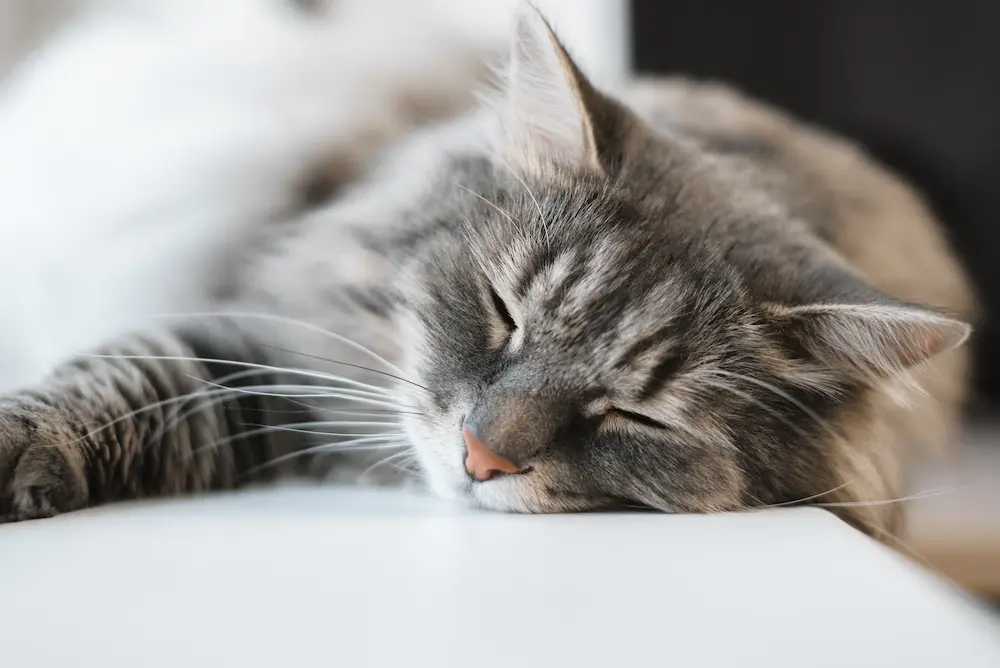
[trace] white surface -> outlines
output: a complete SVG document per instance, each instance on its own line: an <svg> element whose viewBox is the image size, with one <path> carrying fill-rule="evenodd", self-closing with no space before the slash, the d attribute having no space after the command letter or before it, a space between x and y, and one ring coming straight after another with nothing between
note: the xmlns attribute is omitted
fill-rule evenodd
<svg viewBox="0 0 1000 668"><path fill-rule="evenodd" d="M195 666L604 666L960 666L968 668L1000 666L1000 632L994 623L951 589L821 511L803 509L728 516L616 515L512 516L463 510L439 501L396 493L322 489L284 489L155 504L110 507L43 521L0 527L0 665L22 668L65 665L114 667Z"/></svg>

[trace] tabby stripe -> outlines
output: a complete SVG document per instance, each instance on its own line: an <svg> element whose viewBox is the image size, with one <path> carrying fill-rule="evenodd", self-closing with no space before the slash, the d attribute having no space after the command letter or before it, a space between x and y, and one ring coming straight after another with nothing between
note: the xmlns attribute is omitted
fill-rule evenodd
<svg viewBox="0 0 1000 668"><path fill-rule="evenodd" d="M640 390L639 397L640 401L648 400L660 392L664 387L682 368L685 360L683 354L676 350L670 350L664 356L654 367Z"/></svg>
<svg viewBox="0 0 1000 668"><path fill-rule="evenodd" d="M528 293L535 279L546 269L552 266L556 260L556 253L547 245L536 259L528 264L525 270L515 283L514 288L514 292L518 297L523 299Z"/></svg>

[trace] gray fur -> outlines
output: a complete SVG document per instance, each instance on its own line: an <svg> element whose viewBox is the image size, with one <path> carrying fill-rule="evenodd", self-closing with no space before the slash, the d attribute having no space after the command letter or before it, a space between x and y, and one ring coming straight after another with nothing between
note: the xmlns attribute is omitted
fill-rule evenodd
<svg viewBox="0 0 1000 668"><path fill-rule="evenodd" d="M267 461L317 444L357 439L330 422L339 410L362 411L380 401L396 412L360 434L384 434L388 446L402 428L432 489L489 508L540 513L638 504L667 511L714 512L809 500L834 503L846 518L877 535L895 528L899 513L862 503L900 494L900 450L927 421L948 426L963 395L965 325L950 316L969 316L972 302L962 274L931 218L912 192L853 148L719 87L683 82L639 83L615 97L593 90L537 14L521 17L508 93L494 105L416 137L387 164L328 208L280 231L269 250L248 265L227 318L210 317L109 349L109 353L234 360L233 364L153 359L93 358L67 366L41 387L9 399L0 420L0 480L6 488L5 513L15 519L45 515L115 499L234 486ZM241 362L335 373L340 380L272 370L239 383L254 386L214 406L195 393L183 413L156 408L101 429L101 425L151 403L209 389L203 382L239 371ZM479 482L465 472L462 424L473 424L485 444L527 471ZM340 452L334 469L349 477L379 462L334 445ZM247 427L253 422L277 427L313 420L329 437ZM292 385L314 384L322 396L277 398ZM326 473L332 457L312 454L304 467ZM387 389L363 400L357 381ZM858 238L881 245L871 251Z"/></svg>

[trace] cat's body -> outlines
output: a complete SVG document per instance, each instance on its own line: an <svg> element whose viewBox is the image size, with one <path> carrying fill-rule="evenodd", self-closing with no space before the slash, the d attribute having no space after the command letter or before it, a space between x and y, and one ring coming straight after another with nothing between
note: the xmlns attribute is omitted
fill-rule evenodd
<svg viewBox="0 0 1000 668"><path fill-rule="evenodd" d="M194 318L164 333L112 346L112 358L88 358L64 368L43 387L9 398L0 416L0 480L6 487L9 518L36 517L114 499L232 486L257 474L305 469L352 478L393 472L388 456L414 454L433 489L489 508L541 512L635 503L670 511L719 511L802 501L841 502L844 516L877 536L896 527L899 514L892 504L865 505L900 494L902 451L922 437L939 442L953 423L965 388L964 324L913 303L968 318L973 304L969 289L932 217L910 189L847 145L719 87L675 81L637 83L613 100L588 85L540 19L530 13L519 22L511 80L500 104L418 136L363 185L281 234L246 269L219 315ZM303 448L331 441L336 446L299 458ZM228 393L202 381L244 388Z"/></svg>

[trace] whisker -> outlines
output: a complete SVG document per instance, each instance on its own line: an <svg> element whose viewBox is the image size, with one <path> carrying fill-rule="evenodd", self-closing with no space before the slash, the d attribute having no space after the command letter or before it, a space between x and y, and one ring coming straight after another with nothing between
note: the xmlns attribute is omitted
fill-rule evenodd
<svg viewBox="0 0 1000 668"><path fill-rule="evenodd" d="M311 394L289 394L277 392L268 392L242 387L228 388L232 393L254 396L279 398L294 402L294 399L308 398L339 399L345 401L393 409L398 408L395 404L360 395L336 391L329 391ZM413 408L408 405L403 408Z"/></svg>
<svg viewBox="0 0 1000 668"><path fill-rule="evenodd" d="M274 432L294 433L308 435L333 436L358 437L370 435L375 436L387 436L402 437L406 435L401 432L380 432L376 434L364 434L357 432L338 432L324 431L317 429L309 429L296 425L272 425L248 423L242 423L241 426L258 428L251 431L243 432L239 436L251 436ZM352 428L352 423L330 426L334 427ZM390 423L379 423L371 426L395 426ZM305 426L311 423L300 423Z"/></svg>
<svg viewBox="0 0 1000 668"><path fill-rule="evenodd" d="M393 399L395 395L388 395L350 388L329 387L318 385L284 384L279 383L255 385L220 385L212 381L203 380L204 383L210 386L230 388L234 391L240 391L251 392L260 396L270 396L282 398L320 398L328 396L332 393L349 395L353 397L366 398L382 401Z"/></svg>
<svg viewBox="0 0 1000 668"><path fill-rule="evenodd" d="M273 396L303 407L306 412L314 413L326 410L321 407L313 406L296 401L289 396L275 393L257 392L253 388L239 387L224 387L219 389L225 389L227 392L218 392L219 396L177 417L171 424L175 425L199 412L204 411L241 394L255 396ZM251 409L266 413L279 413L283 411L269 409ZM398 414L400 411L389 409L385 414ZM372 401L361 398L355 398L363 403ZM166 428L165 424L157 437L162 438L162 433ZM241 411L248 409L241 407L230 407ZM211 386L216 385L210 381L201 381ZM327 398L328 394L318 395ZM309 395L291 395L297 397ZM380 401L377 405L384 405Z"/></svg>
<svg viewBox="0 0 1000 668"><path fill-rule="evenodd" d="M215 407L240 395L267 396L271 395L252 391L252 387L242 386L227 386L187 374L191 378L203 383L209 388L218 388L214 390L200 390L189 394L188 398L193 401L201 396L208 399L196 407L181 414L178 406L176 417L170 422L165 422L151 442L163 437L164 432L199 413ZM291 396L300 397L304 395L286 395L274 394L287 402L304 407L299 412L315 413L323 410L323 408L297 401ZM262 409L239 406L226 406L224 410L237 410L244 411L251 410L266 413L279 413L286 412L279 409ZM258 370L252 370L248 372L240 372L223 377L223 379L235 379L235 377L262 373Z"/></svg>
<svg viewBox="0 0 1000 668"><path fill-rule="evenodd" d="M219 396L189 411L181 413L185 403L181 403L176 407L174 418L168 422L166 419L150 442L156 442L162 438L165 431L172 428L196 414L202 412L227 400L230 395L234 394L226 383L232 381L267 373L265 370L250 369L235 372L219 378L213 383L209 383L207 388L200 388L189 393L187 397L192 401L201 397L210 397L215 394ZM183 375L197 382L206 382L201 377L190 374ZM218 392L208 389L210 387L219 388ZM230 392L221 392L222 388Z"/></svg>
<svg viewBox="0 0 1000 668"><path fill-rule="evenodd" d="M809 435L783 415L778 411L772 408L762 401L751 395L722 382L715 382L702 377L698 380L703 383L712 387L729 392L755 405L783 423L794 431L803 438L808 439Z"/></svg>
<svg viewBox="0 0 1000 668"><path fill-rule="evenodd" d="M155 402L129 412L119 417L105 423L97 427L77 438L65 442L38 446L39 447L62 447L77 444L98 434L103 431L123 422L148 412L186 401L198 394L202 390L198 390L184 395L169 398ZM213 391L213 395L220 392Z"/></svg>
<svg viewBox="0 0 1000 668"><path fill-rule="evenodd" d="M237 441L271 433L293 431L279 425L265 425L259 428L245 431L225 437L199 447L188 453L187 458L192 458L206 451L210 451ZM360 435L355 432L319 432L315 434L330 437L343 437L349 440L336 441L328 445L348 445L354 443L367 443L371 439L376 439L370 442L379 442L385 439L399 439L400 435L393 433L385 433ZM296 454L303 450L295 450ZM300 430L296 433L305 433Z"/></svg>
<svg viewBox="0 0 1000 668"><path fill-rule="evenodd" d="M402 376L406 375L404 371L369 348L341 334L331 331L308 322L284 316L273 314L249 312L195 312L180 314L161 314L154 317L167 318L189 317L194 318L252 318L292 325L321 334L349 346L369 356Z"/></svg>
<svg viewBox="0 0 1000 668"><path fill-rule="evenodd" d="M432 391L425 386L401 376L389 373L361 365L346 362L312 354L295 351L267 344L261 344L265 347L280 351L285 353L353 368L370 372L385 376L405 383L430 393Z"/></svg>
<svg viewBox="0 0 1000 668"><path fill-rule="evenodd" d="M274 372L269 369L248 369L210 380L191 374L185 374L186 376L204 384L217 387L263 387L259 385L255 386L242 385L238 386L225 385L231 381ZM383 388L378 386L361 383L350 379L339 379L335 382L348 382L352 385L356 385L363 390L339 387L329 388L337 391L364 392L372 392L371 396L385 396L392 397L396 396L394 392L388 388ZM309 391L314 391L318 389L329 389L324 385L308 385Z"/></svg>
<svg viewBox="0 0 1000 668"><path fill-rule="evenodd" d="M185 373L185 376L197 382L204 383L206 387L195 390L184 396L191 401L200 398L212 398L197 407L184 413L180 412L184 405L184 401L177 407L173 419L169 421L165 420L149 442L155 442L163 437L165 432L196 414L223 403L236 393L231 386L226 385L225 383L271 372L269 370L253 369L246 369L225 375L212 381L207 381L199 376Z"/></svg>
<svg viewBox="0 0 1000 668"><path fill-rule="evenodd" d="M358 477L359 479L363 479L377 468L392 461L395 458L405 455L410 455L411 453L409 449L390 455L376 462L364 470Z"/></svg>
<svg viewBox="0 0 1000 668"><path fill-rule="evenodd" d="M141 446L145 449L160 442L168 432L200 413L203 413L220 405L234 397L235 393L229 388L213 389L202 388L188 394L185 401L179 403L170 409L170 415L165 418L153 434ZM189 410L184 410L188 403L198 401L197 405Z"/></svg>
<svg viewBox="0 0 1000 668"><path fill-rule="evenodd" d="M392 421L303 421L305 422L289 423L282 426L286 427L297 428L322 427L340 427L349 428L374 427L399 426L398 422Z"/></svg>
<svg viewBox="0 0 1000 668"><path fill-rule="evenodd" d="M820 507L857 507L880 506L919 500L927 498L931 498L961 491L962 487L953 487L951 488L939 488L891 499L873 500L868 501L864 500L839 502L830 502L811 504Z"/></svg>
<svg viewBox="0 0 1000 668"><path fill-rule="evenodd" d="M391 449L406 447L397 437L378 436L354 439L349 441L344 441L329 443L300 450L282 455L256 467L247 470L237 478L242 478L250 476L262 470L299 457L332 452Z"/></svg>
<svg viewBox="0 0 1000 668"><path fill-rule="evenodd" d="M758 510L769 509L788 506L799 505L817 498L834 493L848 486L854 482L853 479L824 491L797 499L789 501L770 504L763 504L749 507L745 510ZM759 502L759 499L754 499Z"/></svg>
<svg viewBox="0 0 1000 668"><path fill-rule="evenodd" d="M841 436L829 423L807 406L794 397L769 383L757 379L744 374L739 374L719 369L706 369L701 371L704 373L713 374L744 381L750 383L767 390L784 399L798 408L832 436L839 440Z"/></svg>
<svg viewBox="0 0 1000 668"><path fill-rule="evenodd" d="M251 369L257 369L275 372L296 375L328 381L337 382L341 381L339 377L310 370L281 367L271 365L225 359L161 355L121 355L99 354L85 354L86 357L102 359L161 361L191 362L229 365ZM388 396L394 396L389 390L385 390Z"/></svg>
<svg viewBox="0 0 1000 668"><path fill-rule="evenodd" d="M451 184L463 190L477 198L495 210L506 219L519 231L523 233L524 231L518 222L506 211L498 205L477 192L456 181L452 181Z"/></svg>
<svg viewBox="0 0 1000 668"><path fill-rule="evenodd" d="M277 414L286 413L308 413L313 414L331 412L336 413L337 409L319 406L299 400L301 396L297 398L286 397L281 397L283 402L302 407L300 410L264 408L252 408L240 406L224 407L228 410L255 411L265 413L273 413ZM368 409L375 411L376 410L387 413L407 414L407 411L399 411L395 409ZM254 394L252 393L243 393L246 394Z"/></svg>
<svg viewBox="0 0 1000 668"><path fill-rule="evenodd" d="M551 248L551 240L548 225L542 209L538 200L525 181L517 171L508 163L498 155L493 155L494 159L502 165L517 180L527 193L532 201L539 216L541 225L545 238L547 246Z"/></svg>
<svg viewBox="0 0 1000 668"><path fill-rule="evenodd" d="M329 414L359 417L374 417L398 415L409 415L419 417L427 417L424 413L413 411L400 411L388 409L346 410L331 408L325 408L318 406L311 406L300 409L244 408L240 409L249 412L256 412L280 414L307 414L315 412L321 412Z"/></svg>

